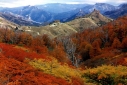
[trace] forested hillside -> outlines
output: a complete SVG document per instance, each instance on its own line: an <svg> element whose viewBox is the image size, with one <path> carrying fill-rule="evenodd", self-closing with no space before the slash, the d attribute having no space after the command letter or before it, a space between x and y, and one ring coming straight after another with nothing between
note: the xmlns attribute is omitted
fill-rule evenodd
<svg viewBox="0 0 127 85"><path fill-rule="evenodd" d="M24 31L16 31L6 28L0 28L0 85L58 85L56 84L63 85L127 85L127 30L127 16L123 16L103 26L96 28L86 29L82 32L76 33L69 36L57 37L54 39L50 39L48 35L44 35L32 36L31 34L23 32Z"/></svg>

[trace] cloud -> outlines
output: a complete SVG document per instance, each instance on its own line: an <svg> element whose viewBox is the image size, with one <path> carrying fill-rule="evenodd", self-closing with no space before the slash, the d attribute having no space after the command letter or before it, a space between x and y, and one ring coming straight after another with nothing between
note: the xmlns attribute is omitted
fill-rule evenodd
<svg viewBox="0 0 127 85"><path fill-rule="evenodd" d="M0 6L3 7L16 7L16 3L15 5L12 1L11 3L0 2ZM18 5L17 4L17 6L18 6Z"/></svg>
<svg viewBox="0 0 127 85"><path fill-rule="evenodd" d="M21 1L19 0L0 0L0 3L10 3L11 2L12 3L17 1Z"/></svg>
<svg viewBox="0 0 127 85"><path fill-rule="evenodd" d="M127 0L119 0L116 2L121 3L127 3Z"/></svg>
<svg viewBox="0 0 127 85"><path fill-rule="evenodd" d="M127 0L33 0L35 1L29 0L0 0L0 6L9 7L25 6L28 5L36 5L50 3L61 3L76 4L84 4L82 3L88 4L103 3L108 3L114 5L118 5L122 3L126 3L125 2L127 3Z"/></svg>
<svg viewBox="0 0 127 85"><path fill-rule="evenodd" d="M0 6L5 7L14 7L23 6L30 5L43 4L44 2L44 0L37 0L33 1L29 0L0 0Z"/></svg>

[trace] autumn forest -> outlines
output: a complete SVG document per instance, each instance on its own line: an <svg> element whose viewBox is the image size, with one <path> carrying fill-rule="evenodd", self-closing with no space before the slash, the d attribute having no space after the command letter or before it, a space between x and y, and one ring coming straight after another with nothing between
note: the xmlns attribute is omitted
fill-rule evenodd
<svg viewBox="0 0 127 85"><path fill-rule="evenodd" d="M123 16L105 25L96 28L92 28L86 29L84 31L73 34L69 36L55 37L57 38L52 39L47 35L42 35L34 36L28 33L20 31L11 30L6 28L2 29L1 27L0 32L0 85L127 85L127 30L127 16Z"/></svg>

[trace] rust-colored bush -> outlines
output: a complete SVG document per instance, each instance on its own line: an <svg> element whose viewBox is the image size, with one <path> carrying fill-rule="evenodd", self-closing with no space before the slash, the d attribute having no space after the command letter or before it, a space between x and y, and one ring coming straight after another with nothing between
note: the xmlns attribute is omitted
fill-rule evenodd
<svg viewBox="0 0 127 85"><path fill-rule="evenodd" d="M1 53L0 56L0 85L72 85L65 80L60 78L57 78L51 75L43 73L44 72L40 72L36 70L32 67L29 65L22 62L20 62L14 59L4 57Z"/></svg>
<svg viewBox="0 0 127 85"><path fill-rule="evenodd" d="M30 49L26 50L20 49L15 47L15 45L11 45L2 43L0 43L0 48L2 52L5 56L9 58L13 58L17 60L22 61L26 58L34 59L35 58L41 58L45 59L46 58L45 54L39 54L35 52L31 51L28 50Z"/></svg>

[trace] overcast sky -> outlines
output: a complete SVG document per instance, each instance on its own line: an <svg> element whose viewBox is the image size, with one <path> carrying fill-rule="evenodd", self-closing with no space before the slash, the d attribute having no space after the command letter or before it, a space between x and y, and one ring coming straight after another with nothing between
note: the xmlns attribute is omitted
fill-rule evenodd
<svg viewBox="0 0 127 85"><path fill-rule="evenodd" d="M0 6L5 7L16 7L20 6L33 5L37 5L49 3L61 3L76 4L80 4L81 2L81 4L85 3L88 4L103 3L108 3L114 5L118 5L122 3L127 3L127 0L0 0Z"/></svg>

